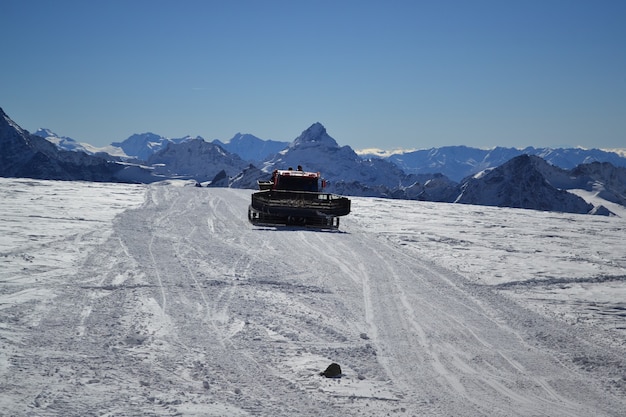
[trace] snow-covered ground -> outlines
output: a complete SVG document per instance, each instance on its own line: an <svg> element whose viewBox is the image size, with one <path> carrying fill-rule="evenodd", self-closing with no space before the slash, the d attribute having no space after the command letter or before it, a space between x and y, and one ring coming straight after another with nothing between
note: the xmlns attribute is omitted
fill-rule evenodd
<svg viewBox="0 0 626 417"><path fill-rule="evenodd" d="M353 213L343 219L339 232L251 226L246 219L250 190L197 188L178 181L148 186L46 181L0 178L0 416L247 416L385 416L538 416L623 416L626 412L626 218L576 215L512 209L353 197ZM340 363L344 377L330 380L318 375L332 362Z"/></svg>

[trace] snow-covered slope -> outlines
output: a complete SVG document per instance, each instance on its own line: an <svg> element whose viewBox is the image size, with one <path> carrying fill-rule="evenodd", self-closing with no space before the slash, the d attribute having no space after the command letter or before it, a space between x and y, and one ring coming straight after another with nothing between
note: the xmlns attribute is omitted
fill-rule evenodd
<svg viewBox="0 0 626 417"><path fill-rule="evenodd" d="M59 136L55 133L48 129L40 128L33 134L43 138L53 143L60 149L71 151L86 151L82 144L75 140L71 138L63 136Z"/></svg>
<svg viewBox="0 0 626 417"><path fill-rule="evenodd" d="M571 171L571 177L575 178L581 188L590 191L596 191L600 197L606 200L620 205L626 208L626 168L622 167L616 167L609 163L602 163L596 162L590 164L580 165Z"/></svg>
<svg viewBox="0 0 626 417"><path fill-rule="evenodd" d="M626 352L624 328L626 259L623 252L625 219L486 207L365 198L354 198L352 211L337 232L252 227L245 218L251 191L221 188L209 189L168 182L145 186L0 179L0 344L0 410L8 415L299 416L339 415L344 416L418 415L439 416L620 416L626 414ZM329 380L317 374L333 361L342 365L343 378Z"/></svg>

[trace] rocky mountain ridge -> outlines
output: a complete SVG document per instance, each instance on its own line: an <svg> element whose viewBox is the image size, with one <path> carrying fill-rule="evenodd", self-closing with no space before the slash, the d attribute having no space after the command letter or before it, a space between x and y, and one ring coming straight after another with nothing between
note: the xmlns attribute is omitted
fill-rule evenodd
<svg viewBox="0 0 626 417"><path fill-rule="evenodd" d="M22 129L2 112L0 127L0 142L3 157L0 175L55 179L100 181L151 182L171 178L191 179L213 186L245 188L256 188L256 180L268 178L273 170L301 165L307 170L321 172L328 181L327 191L346 195L366 196L489 205L582 213L608 214L607 210L591 206L565 189L594 190L609 201L625 204L626 200L626 168L618 167L606 162L580 165L574 169L564 170L548 163L536 156L519 155L496 167L489 166L478 174L471 175L457 182L440 173L408 173L389 159L372 158L364 159L348 146L340 146L328 133L321 123L314 123L280 152L272 154L256 165L228 151L216 143L209 143L200 137L171 140L152 134L133 135L126 141L116 144L126 152L144 156L146 160L133 162L130 158L123 163L91 155L81 151L64 151L54 144ZM239 138L258 143L258 138ZM472 153L476 151L468 148L461 151ZM472 158L475 162L480 155L476 153ZM506 155L502 147L499 152ZM474 168L482 165L475 163Z"/></svg>

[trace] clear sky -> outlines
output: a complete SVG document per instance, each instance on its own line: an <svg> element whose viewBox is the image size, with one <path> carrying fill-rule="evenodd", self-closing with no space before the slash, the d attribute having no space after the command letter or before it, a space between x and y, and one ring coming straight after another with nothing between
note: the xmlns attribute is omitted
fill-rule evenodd
<svg viewBox="0 0 626 417"><path fill-rule="evenodd" d="M189 135L226 141L238 132L251 133L263 139L291 141L314 122L321 122L339 143L358 149L373 147L418 149L451 145L483 147L568 146L626 148L626 0L408 0L328 0L202 0L105 0L0 0L0 105L14 121L30 132L45 126L60 135L101 146L147 131L174 138Z"/></svg>

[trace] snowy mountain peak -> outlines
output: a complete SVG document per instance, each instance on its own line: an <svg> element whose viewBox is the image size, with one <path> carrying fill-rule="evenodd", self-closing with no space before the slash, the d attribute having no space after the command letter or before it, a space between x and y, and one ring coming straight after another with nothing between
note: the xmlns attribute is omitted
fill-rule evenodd
<svg viewBox="0 0 626 417"><path fill-rule="evenodd" d="M47 138L52 137L59 138L59 136L54 132L49 129L45 128L39 128L34 134L40 137Z"/></svg>
<svg viewBox="0 0 626 417"><path fill-rule="evenodd" d="M165 148L170 141L169 139L159 135L149 132L138 134L132 135L122 142L115 142L111 145L119 147L128 155L143 160L147 160L151 155L160 150Z"/></svg>
<svg viewBox="0 0 626 417"><path fill-rule="evenodd" d="M225 143L228 143L239 142L247 140L250 140L257 137L250 134L245 133L237 132L230 140Z"/></svg>
<svg viewBox="0 0 626 417"><path fill-rule="evenodd" d="M251 145L262 140L252 134L237 132L231 139L224 143L226 145L231 145L240 146Z"/></svg>
<svg viewBox="0 0 626 417"><path fill-rule="evenodd" d="M76 151L83 151L87 153L92 153L88 152L84 145L73 139L65 136L60 136L54 132L49 129L45 128L40 128L33 134L43 138L56 145L59 149L63 150Z"/></svg>
<svg viewBox="0 0 626 417"><path fill-rule="evenodd" d="M333 148L338 148L339 146L335 140L330 136L328 134L324 126L320 123L316 122L303 132L299 137L294 140L290 146L291 148L298 147L311 144L317 146L322 145L326 147Z"/></svg>

